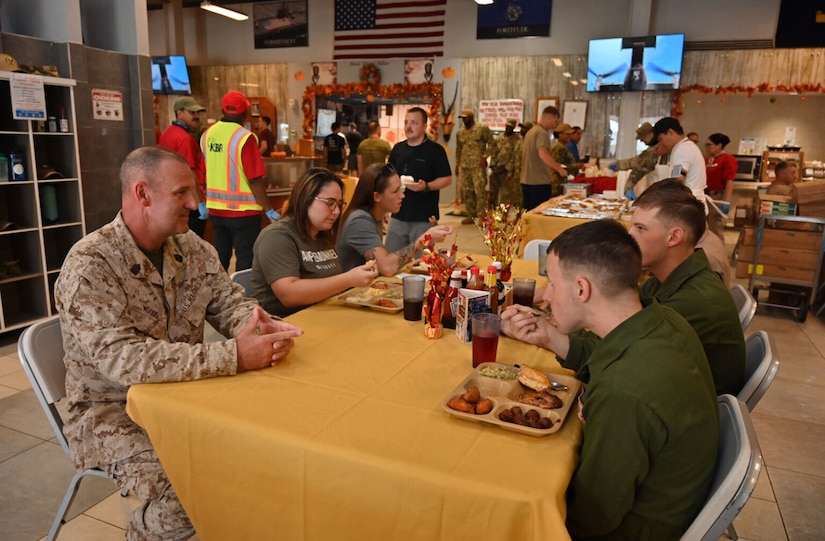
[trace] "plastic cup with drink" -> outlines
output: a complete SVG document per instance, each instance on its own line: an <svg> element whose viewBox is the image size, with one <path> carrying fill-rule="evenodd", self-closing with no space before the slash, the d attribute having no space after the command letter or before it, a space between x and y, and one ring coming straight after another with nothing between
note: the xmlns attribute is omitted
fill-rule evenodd
<svg viewBox="0 0 825 541"><path fill-rule="evenodd" d="M499 338L501 317L499 315L490 313L477 313L472 316L471 322L472 336L472 362L474 368L483 363L496 361L497 347Z"/></svg>
<svg viewBox="0 0 825 541"><path fill-rule="evenodd" d="M422 318L425 278L421 276L406 276L402 278L403 299L404 319L410 321L420 321Z"/></svg>

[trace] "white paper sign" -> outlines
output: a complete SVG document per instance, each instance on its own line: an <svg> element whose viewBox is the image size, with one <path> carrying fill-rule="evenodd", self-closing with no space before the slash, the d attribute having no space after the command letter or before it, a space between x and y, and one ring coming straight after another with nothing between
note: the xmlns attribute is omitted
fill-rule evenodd
<svg viewBox="0 0 825 541"><path fill-rule="evenodd" d="M785 138L784 142L785 146L795 146L795 139L797 130L795 126L790 126L785 128Z"/></svg>
<svg viewBox="0 0 825 541"><path fill-rule="evenodd" d="M123 100L122 93L117 91L97 89L92 89L93 118L97 120L124 121L123 114Z"/></svg>
<svg viewBox="0 0 825 541"><path fill-rule="evenodd" d="M42 76L18 73L12 73L10 81L11 97L13 115L14 119L46 119L46 107L43 80Z"/></svg>
<svg viewBox="0 0 825 541"><path fill-rule="evenodd" d="M502 99L500 100L481 100L479 103L478 122L483 125L494 131L504 131L507 118L515 118L518 124L523 121L524 101L517 99Z"/></svg>

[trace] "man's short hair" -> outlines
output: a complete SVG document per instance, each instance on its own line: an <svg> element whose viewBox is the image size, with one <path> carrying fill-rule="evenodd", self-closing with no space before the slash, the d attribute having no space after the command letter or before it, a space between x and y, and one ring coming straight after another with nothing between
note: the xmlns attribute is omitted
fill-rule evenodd
<svg viewBox="0 0 825 541"><path fill-rule="evenodd" d="M690 245L695 246L705 233L706 225L705 205L695 198L691 190L680 180L671 178L660 181L650 186L639 196L634 205L636 208L651 209L657 209L656 217L668 227L679 226L686 232L686 240Z"/></svg>
<svg viewBox="0 0 825 541"><path fill-rule="evenodd" d="M369 122L368 127L368 132L369 134L373 134L378 133L380 129L380 125L377 121L373 120Z"/></svg>
<svg viewBox="0 0 825 541"><path fill-rule="evenodd" d="M782 171L791 167L796 167L797 164L783 160L776 163L774 170L775 176L779 174Z"/></svg>
<svg viewBox="0 0 825 541"><path fill-rule="evenodd" d="M156 177L159 177L158 173L163 162L167 160L175 160L189 167L188 163L180 154L158 146L142 146L129 153L122 163L119 173L122 195L126 194L133 183L139 179L145 180L148 186L154 190Z"/></svg>
<svg viewBox="0 0 825 541"><path fill-rule="evenodd" d="M585 223L566 230L556 237L550 245L548 252L557 255L564 276L571 278L580 272L597 285L602 295L608 298L614 298L629 289L637 289L641 271L641 251L635 240L619 222L611 219L603 219Z"/></svg>
<svg viewBox="0 0 825 541"><path fill-rule="evenodd" d="M542 116L545 115L550 115L558 117L560 117L560 113L559 109L553 106L546 106L542 111Z"/></svg>
<svg viewBox="0 0 825 541"><path fill-rule="evenodd" d="M655 123L653 127L653 134L654 140L658 140L659 135L667 133L671 128L676 134L684 135L684 130L680 123L676 118L670 117L664 117Z"/></svg>
<svg viewBox="0 0 825 541"><path fill-rule="evenodd" d="M425 124L427 123L428 117L427 113L423 108L419 107L413 107L408 110L408 113L414 113L412 112L418 113L421 115Z"/></svg>
<svg viewBox="0 0 825 541"><path fill-rule="evenodd" d="M271 123L271 118L267 116L261 116L261 120L267 125L270 125Z"/></svg>
<svg viewBox="0 0 825 541"><path fill-rule="evenodd" d="M333 122L331 125L331 130L333 130L333 131L340 128L340 123L336 122Z"/></svg>

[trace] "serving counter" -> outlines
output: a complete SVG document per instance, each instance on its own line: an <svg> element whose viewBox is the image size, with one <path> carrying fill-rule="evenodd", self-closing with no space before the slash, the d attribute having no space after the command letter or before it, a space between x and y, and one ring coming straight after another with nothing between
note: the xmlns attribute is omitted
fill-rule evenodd
<svg viewBox="0 0 825 541"><path fill-rule="evenodd" d="M306 330L287 359L275 367L224 378L183 383L135 385L128 393L128 414L148 432L163 465L202 539L401 540L465 539L480 540L569 540L564 524L566 513L565 492L577 461L582 429L574 412L568 416L559 432L539 438L455 418L441 409L441 401L472 371L471 346L463 344L448 330L442 339L426 339L422 322L406 322L401 315L345 306L333 298L287 318ZM502 336L497 361L533 365L547 372L570 374L546 351ZM514 276L536 276L535 262L514 261Z"/></svg>

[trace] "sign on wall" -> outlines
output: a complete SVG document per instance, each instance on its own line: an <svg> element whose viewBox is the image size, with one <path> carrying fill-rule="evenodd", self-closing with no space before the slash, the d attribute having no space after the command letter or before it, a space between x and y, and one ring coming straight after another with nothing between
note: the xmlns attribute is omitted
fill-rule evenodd
<svg viewBox="0 0 825 541"><path fill-rule="evenodd" d="M552 6L552 0L521 0L517 2L495 2L489 5L479 5L477 19L477 39L502 39L526 37L531 36L546 37L550 36L550 26Z"/></svg>
<svg viewBox="0 0 825 541"><path fill-rule="evenodd" d="M256 49L267 48L302 47L308 47L307 0L295 0L293 1L285 1L254 3L253 8L254 30L254 43Z"/></svg>
<svg viewBox="0 0 825 541"><path fill-rule="evenodd" d="M110 90L96 89L92 89L92 100L93 118L97 120L123 121L123 97L121 92Z"/></svg>
<svg viewBox="0 0 825 541"><path fill-rule="evenodd" d="M507 118L515 118L519 123L523 121L524 101L517 99L501 99L499 100L482 100L479 102L478 117L478 122L494 131L504 131Z"/></svg>

